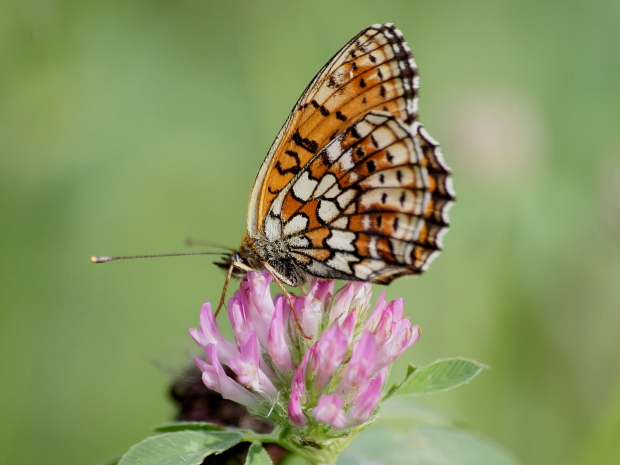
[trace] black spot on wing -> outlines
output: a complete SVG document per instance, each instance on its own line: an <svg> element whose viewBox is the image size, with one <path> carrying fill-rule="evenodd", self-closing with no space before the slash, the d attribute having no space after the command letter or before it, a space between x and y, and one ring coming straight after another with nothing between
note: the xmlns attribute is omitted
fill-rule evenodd
<svg viewBox="0 0 620 465"><path fill-rule="evenodd" d="M291 157L295 159L296 164L298 167L301 166L301 162L299 156L297 152L290 150L286 150L285 153Z"/></svg>
<svg viewBox="0 0 620 465"><path fill-rule="evenodd" d="M319 154L321 164L325 167L329 167L333 164L332 163L330 159L326 150L322 150Z"/></svg>
<svg viewBox="0 0 620 465"><path fill-rule="evenodd" d="M311 104L314 108L319 110L323 116L327 117L330 113L324 106L319 104L316 100L312 99Z"/></svg>
<svg viewBox="0 0 620 465"><path fill-rule="evenodd" d="M295 165L289 168L283 169L280 160L276 161L275 168L278 172L281 175L290 173L296 175L301 169L301 162L298 153L289 149L284 152L295 160Z"/></svg>
<svg viewBox="0 0 620 465"><path fill-rule="evenodd" d="M293 142L298 146L301 147L311 153L316 153L319 144L315 141L307 138L302 138L297 129L292 137Z"/></svg>
<svg viewBox="0 0 620 465"><path fill-rule="evenodd" d="M279 160L278 160L275 165L275 169L277 170L280 175L289 174L289 173L295 175L299 173L300 169L298 166L293 166L289 168L285 168L283 169L281 164Z"/></svg>
<svg viewBox="0 0 620 465"><path fill-rule="evenodd" d="M336 81L333 76L329 76L327 84L327 87L332 88L337 88L341 87Z"/></svg>

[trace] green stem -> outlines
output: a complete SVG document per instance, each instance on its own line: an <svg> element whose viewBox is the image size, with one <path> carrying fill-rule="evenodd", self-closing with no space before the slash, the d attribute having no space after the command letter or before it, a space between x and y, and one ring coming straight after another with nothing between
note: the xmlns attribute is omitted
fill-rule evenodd
<svg viewBox="0 0 620 465"><path fill-rule="evenodd" d="M277 427L271 433L267 434L262 434L256 433L250 430L242 430L241 432L243 435L243 441L246 442L274 443L280 444L280 436L281 428Z"/></svg>

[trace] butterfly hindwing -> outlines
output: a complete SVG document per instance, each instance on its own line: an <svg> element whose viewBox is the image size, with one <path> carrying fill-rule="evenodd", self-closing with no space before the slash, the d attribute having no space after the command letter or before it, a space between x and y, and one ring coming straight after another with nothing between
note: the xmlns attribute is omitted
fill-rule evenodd
<svg viewBox="0 0 620 465"><path fill-rule="evenodd" d="M372 111L367 114L330 143L307 164L271 205L269 217L282 219L282 234L299 266L312 275L326 278L356 280L386 283L398 276L421 273L441 248L441 234L447 225L443 213L435 211L431 186L440 192L450 191L444 179L429 175L429 161L409 126L389 113Z"/></svg>

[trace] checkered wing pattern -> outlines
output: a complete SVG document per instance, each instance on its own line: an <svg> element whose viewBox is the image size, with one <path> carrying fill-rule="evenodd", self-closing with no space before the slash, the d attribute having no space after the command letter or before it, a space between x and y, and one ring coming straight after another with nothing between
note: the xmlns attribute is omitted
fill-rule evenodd
<svg viewBox="0 0 620 465"><path fill-rule="evenodd" d="M418 72L412 56L399 30L390 24L370 26L346 44L321 70L303 93L277 137L259 172L252 191L248 219L248 237L284 244L295 264L309 274L318 277L388 283L398 276L423 272L441 249L441 239L448 225L447 212L454 199L449 169L444 163L437 144L417 121Z"/></svg>
<svg viewBox="0 0 620 465"><path fill-rule="evenodd" d="M304 167L286 190L276 197L267 216L266 225L268 231L277 231L290 248L291 253L298 265L311 275L334 279L358 280L381 283L388 283L398 276L421 273L441 250L442 236L448 225L447 213L453 198L446 169L430 140L426 142L435 156L431 159L424 155L424 148L416 141L425 134L419 123L412 126L418 133L412 133L411 128L387 112L371 111L326 146ZM443 175L431 174L434 168Z"/></svg>

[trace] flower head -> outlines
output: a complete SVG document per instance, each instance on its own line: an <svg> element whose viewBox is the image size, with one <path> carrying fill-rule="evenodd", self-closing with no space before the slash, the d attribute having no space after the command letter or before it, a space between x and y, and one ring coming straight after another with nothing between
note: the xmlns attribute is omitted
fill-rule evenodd
<svg viewBox="0 0 620 465"><path fill-rule="evenodd" d="M304 449L303 444L320 443L324 450L341 447L336 443L344 437L352 438L355 432L372 419L377 410L389 365L419 339L420 331L403 314L403 300L399 298L388 303L383 291L374 308L370 311L371 284L350 282L334 294L334 281L312 280L306 295L291 297L294 309L304 333L311 336L310 341L302 336L295 322L288 297L281 295L272 298L270 292L271 275L265 271L248 273L228 304L228 313L235 336L235 343L226 340L219 331L209 303L204 304L200 313L200 329L190 329L190 336L204 349L205 357L195 359L207 387L221 393L223 397L244 405L257 415L270 420L291 432L291 447ZM226 373L224 364L235 374L234 378Z"/></svg>

